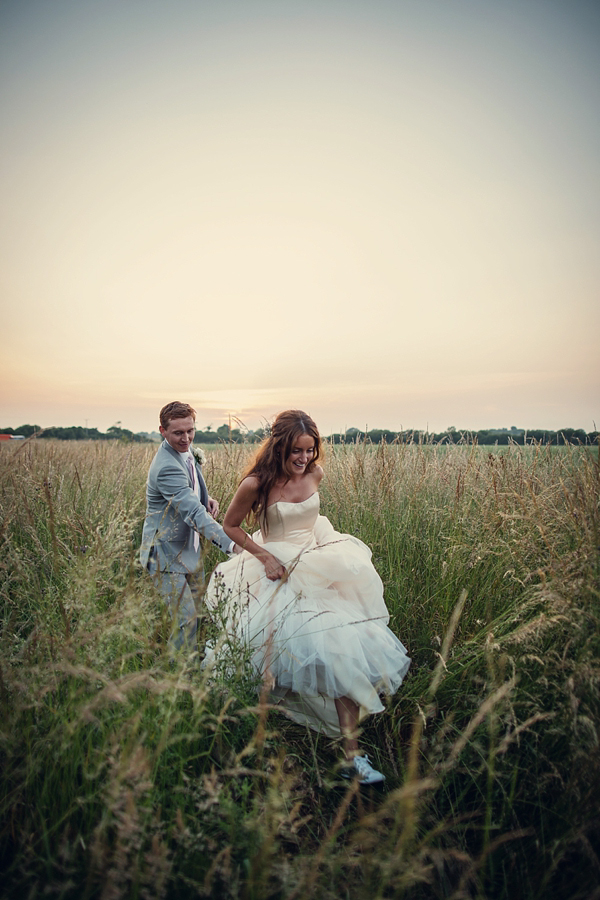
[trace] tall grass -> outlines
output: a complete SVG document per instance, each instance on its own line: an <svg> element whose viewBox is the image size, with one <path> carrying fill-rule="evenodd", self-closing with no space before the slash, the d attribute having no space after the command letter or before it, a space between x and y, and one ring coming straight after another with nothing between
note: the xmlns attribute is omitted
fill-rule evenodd
<svg viewBox="0 0 600 900"><path fill-rule="evenodd" d="M288 898L585 898L598 895L599 793L599 472L597 455L574 448L509 447L497 452L465 446L360 446L328 448L321 506L337 529L355 534L370 545L385 586L392 627L409 649L413 662L408 678L384 714L367 721L361 740L388 778L383 792L363 790L338 778L339 749L272 711L241 647L232 646L213 669L201 669L195 657L172 664L165 650L170 625L152 583L135 562L144 512L144 482L153 450L142 445L31 442L0 448L1 531L0 576L0 702L1 709L0 888L4 897L108 898L201 897ZM206 475L212 493L227 505L249 450L235 446L208 449ZM201 639L225 640L217 624L202 616ZM221 557L210 550L207 571Z"/></svg>

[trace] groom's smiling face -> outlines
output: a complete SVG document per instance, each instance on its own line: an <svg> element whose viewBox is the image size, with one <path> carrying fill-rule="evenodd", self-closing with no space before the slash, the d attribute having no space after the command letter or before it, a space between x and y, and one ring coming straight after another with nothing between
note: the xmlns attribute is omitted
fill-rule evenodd
<svg viewBox="0 0 600 900"><path fill-rule="evenodd" d="M188 451L195 434L195 420L191 416L184 418L170 419L166 428L160 427L160 432L174 450L181 453Z"/></svg>

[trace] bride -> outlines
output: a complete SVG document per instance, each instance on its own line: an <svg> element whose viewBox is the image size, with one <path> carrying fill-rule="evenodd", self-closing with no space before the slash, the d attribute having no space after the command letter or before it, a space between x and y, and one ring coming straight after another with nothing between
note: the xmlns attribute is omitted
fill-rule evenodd
<svg viewBox="0 0 600 900"><path fill-rule="evenodd" d="M358 538L336 532L328 519L320 515L318 489L324 473L318 462L322 443L313 419L300 410L280 412L246 473L226 513L223 526L227 535L241 547L243 552L215 568L206 595L206 604L213 609L224 599L228 629L252 650L252 661L258 672L273 685L273 697L294 720L333 737L342 736L346 760L342 775L356 775L363 784L381 782L386 777L371 766L368 756L359 750L357 739L358 722L366 715L384 710L379 694L392 694L398 689L411 663L405 648L387 626L389 616L383 597L383 585L371 562L371 550ZM259 523L261 530L250 537L240 526L251 513Z"/></svg>

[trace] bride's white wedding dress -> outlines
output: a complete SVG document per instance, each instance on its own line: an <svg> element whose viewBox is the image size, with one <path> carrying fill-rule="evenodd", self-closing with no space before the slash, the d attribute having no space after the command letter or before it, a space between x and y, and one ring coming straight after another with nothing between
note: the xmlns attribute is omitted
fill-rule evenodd
<svg viewBox="0 0 600 900"><path fill-rule="evenodd" d="M258 533L252 536L286 567L288 578L270 582L262 563L247 550L215 568L205 598L210 610L223 602L227 631L253 649L252 662L260 674L268 673L274 684L271 698L296 720L336 738L341 732L333 698L348 696L359 705L361 717L384 710L380 694L394 694L411 664L405 648L387 626L389 616L383 597L383 585L371 562L371 550L358 538L336 532L327 518L319 514L319 496L317 492L301 502L278 501L267 508L267 538Z"/></svg>

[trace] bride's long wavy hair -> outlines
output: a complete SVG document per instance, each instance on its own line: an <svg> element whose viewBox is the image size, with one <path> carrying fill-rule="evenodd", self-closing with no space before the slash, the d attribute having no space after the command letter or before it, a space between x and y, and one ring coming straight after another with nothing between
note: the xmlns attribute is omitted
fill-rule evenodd
<svg viewBox="0 0 600 900"><path fill-rule="evenodd" d="M322 442L316 425L310 416L301 410L287 410L278 414L271 426L268 436L264 439L243 475L242 480L251 475L259 479L258 496L252 507L252 512L263 533L267 532L266 513L269 494L277 481L284 478L286 483L290 478L284 467L296 440L302 435L307 434L313 438L315 446L315 454L305 470L306 474L313 470L318 460L322 455Z"/></svg>

